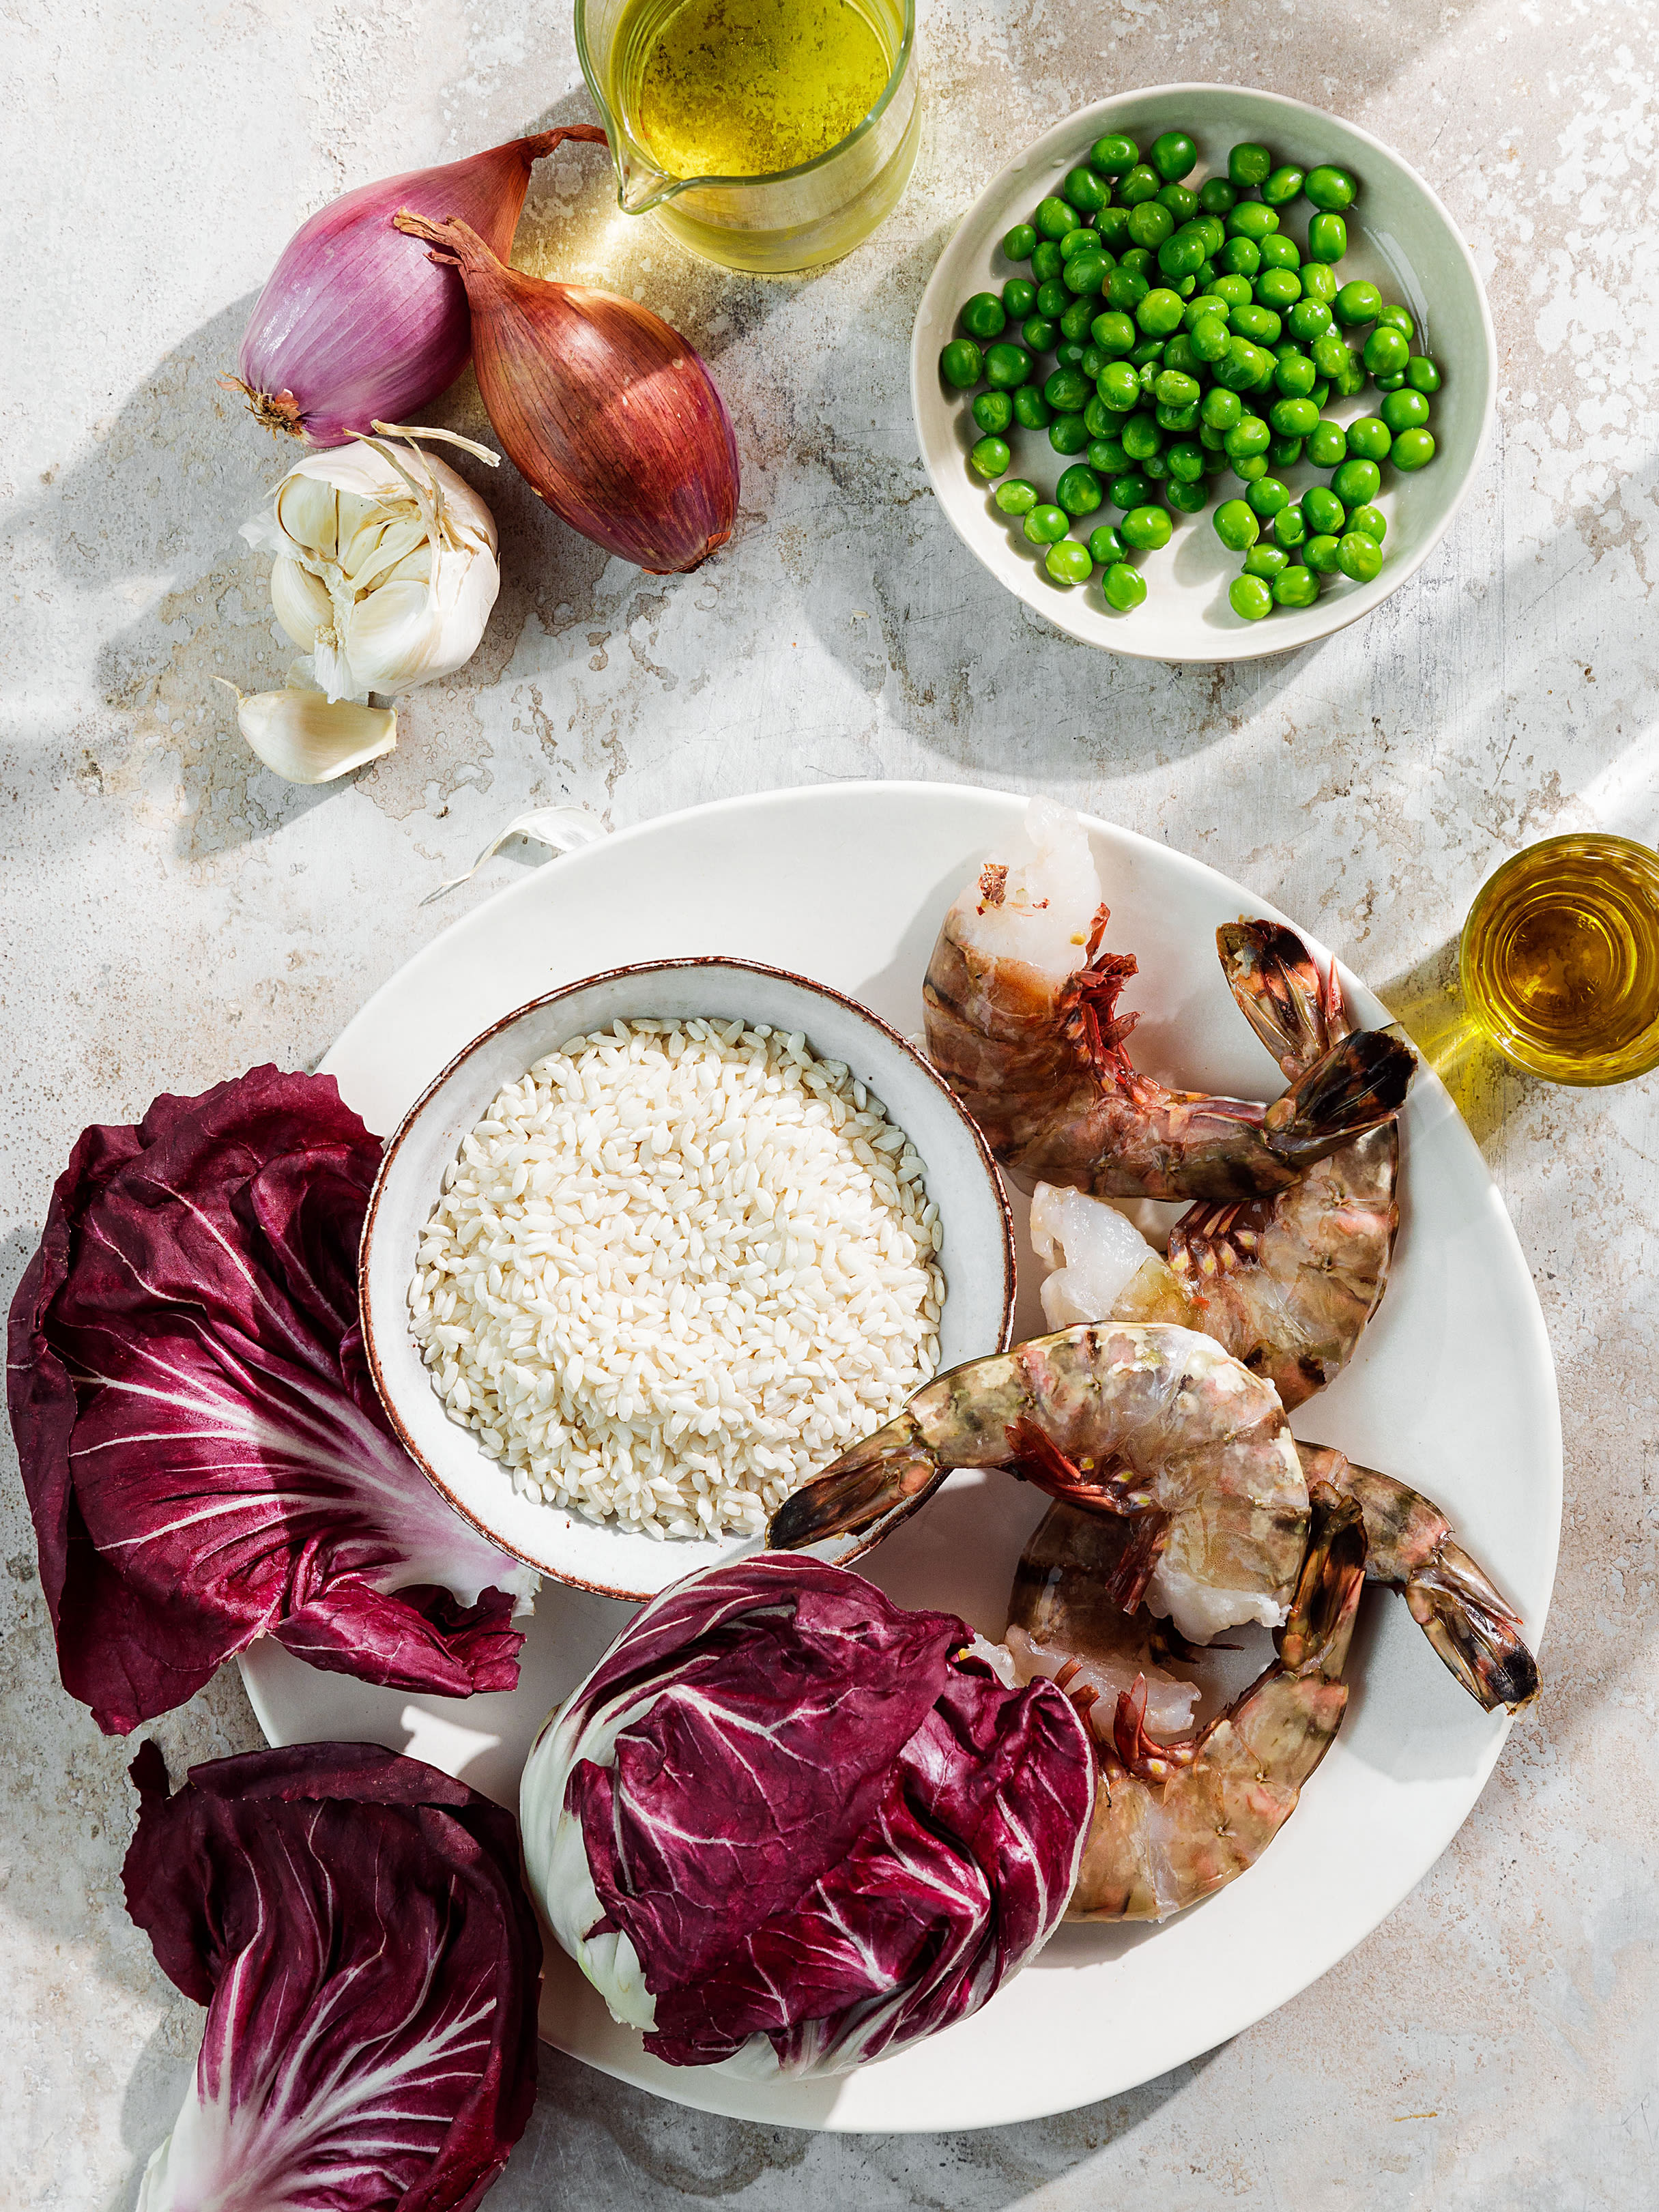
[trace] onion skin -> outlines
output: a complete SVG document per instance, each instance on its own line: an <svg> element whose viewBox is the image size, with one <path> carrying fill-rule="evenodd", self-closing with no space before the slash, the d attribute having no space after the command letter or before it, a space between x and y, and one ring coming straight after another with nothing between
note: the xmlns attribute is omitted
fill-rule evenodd
<svg viewBox="0 0 1659 2212"><path fill-rule="evenodd" d="M471 348L470 317L464 287L449 268L435 267L395 234L390 220L402 206L439 218L459 214L503 256L509 253L533 164L567 138L605 143L606 135L595 125L556 128L501 145L460 161L380 180L343 195L311 217L291 239L258 297L240 350L240 376L221 381L244 392L256 419L318 447L331 447L370 430L374 419L404 422L446 389L466 365Z"/></svg>
<svg viewBox="0 0 1659 2212"><path fill-rule="evenodd" d="M737 515L740 472L735 440L722 398L696 349L660 318L637 302L591 289L535 278L507 266L493 246L460 219L435 222L404 210L394 218L398 228L443 248L433 257L459 269L471 310L474 365L484 404L500 441L538 496L569 526L603 548L654 574L690 571L728 540Z"/></svg>

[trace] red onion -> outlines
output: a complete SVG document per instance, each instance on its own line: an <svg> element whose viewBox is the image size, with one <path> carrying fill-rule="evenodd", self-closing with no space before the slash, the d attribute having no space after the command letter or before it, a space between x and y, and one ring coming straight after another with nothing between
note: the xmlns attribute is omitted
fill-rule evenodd
<svg viewBox="0 0 1659 2212"><path fill-rule="evenodd" d="M258 298L240 351L240 376L221 380L243 391L256 417L267 425L326 447L370 429L374 419L404 422L448 386L465 367L471 342L465 289L448 268L438 268L396 234L389 218L402 206L439 218L458 214L479 231L504 258L509 252L533 164L567 138L605 143L602 129L583 125L551 129L452 163L362 186L319 210L292 238Z"/></svg>
<svg viewBox="0 0 1659 2212"><path fill-rule="evenodd" d="M656 314L632 300L531 276L507 266L494 247L463 220L433 221L404 209L393 218L398 229L441 246L434 259L459 269L471 308L474 364L485 407L500 441L535 491L563 520L607 550L659 574L693 569L731 536L738 502L738 461L732 426L719 392L695 349Z"/></svg>

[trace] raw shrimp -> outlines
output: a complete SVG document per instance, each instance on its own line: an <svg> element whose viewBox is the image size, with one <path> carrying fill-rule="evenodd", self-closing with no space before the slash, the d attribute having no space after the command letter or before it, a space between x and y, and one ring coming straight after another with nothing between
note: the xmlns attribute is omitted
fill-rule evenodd
<svg viewBox="0 0 1659 2212"><path fill-rule="evenodd" d="M1401 1593L1409 1610L1455 1679L1487 1710L1519 1711L1536 1697L1540 1686L1536 1661L1522 1638L1521 1620L1480 1567L1452 1538L1450 1525L1442 1510L1425 1496L1387 1474L1349 1462L1340 1452L1316 1445L1298 1444L1299 1457L1310 1489L1318 1481L1355 1500L1363 1513L1367 1542L1367 1576Z"/></svg>
<svg viewBox="0 0 1659 2212"><path fill-rule="evenodd" d="M1054 1329L1087 1321L1166 1322L1207 1333L1204 1309L1186 1280L1112 1203L1073 1189L1038 1182L1031 1198L1029 1233L1035 1255L1051 1270L1039 1286L1044 1316Z"/></svg>
<svg viewBox="0 0 1659 2212"><path fill-rule="evenodd" d="M1334 1741L1349 1697L1342 1679L1364 1571L1365 1534L1357 1504L1321 1485L1313 1493L1311 1528L1288 1619L1278 1638L1278 1657L1252 1686L1194 1737L1160 1742L1148 1730L1149 1687L1145 1680L1119 1694L1100 1752L1100 1771L1091 1829L1066 1917L1087 1921L1164 1918L1208 1896L1253 1865L1294 1810L1303 1786Z"/></svg>
<svg viewBox="0 0 1659 2212"><path fill-rule="evenodd" d="M1287 1189L1253 1200L1194 1205L1171 1231L1168 1260L1196 1302L1197 1325L1274 1384L1288 1411L1325 1386L1348 1361L1385 1288L1400 1216L1395 1196L1399 1158L1398 1125L1391 1118L1328 1155ZM1278 924L1243 920L1217 932L1221 963L1237 1002L1288 1078L1297 1079L1354 1033L1334 963L1324 981L1297 934Z"/></svg>
<svg viewBox="0 0 1659 2212"><path fill-rule="evenodd" d="M797 1549L840 1537L836 1559L854 1558L918 1508L953 1468L1005 1468L1055 1496L1131 1524L1112 1595L1127 1610L1145 1598L1185 1637L1199 1642L1243 1620L1280 1624L1303 1555L1308 1498L1299 1460L1276 1393L1206 1337L1176 1326L1153 1324L1086 1324L962 1365L918 1390L902 1412L789 1498L771 1519L767 1541L776 1549Z"/></svg>
<svg viewBox="0 0 1659 2212"><path fill-rule="evenodd" d="M1402 1102L1414 1063L1408 1047L1382 1031L1346 1035L1271 1105L1167 1090L1132 1066L1123 1046L1137 1017L1115 1012L1117 995L1138 965L1131 956L1098 952L1107 916L1086 836L1076 816L1040 798L1027 811L1025 851L986 865L946 915L924 983L927 1048L1005 1165L1049 1182L1106 1195L1224 1199L1253 1198L1285 1188L1328 1153L1391 1117Z"/></svg>

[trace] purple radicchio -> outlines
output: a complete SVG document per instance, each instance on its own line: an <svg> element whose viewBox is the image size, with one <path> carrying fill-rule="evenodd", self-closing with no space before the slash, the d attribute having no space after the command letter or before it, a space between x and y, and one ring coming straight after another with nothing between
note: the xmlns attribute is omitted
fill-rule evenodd
<svg viewBox="0 0 1659 2212"><path fill-rule="evenodd" d="M55 1188L45 1233L11 1306L8 1398L64 1683L108 1733L123 1733L193 1695L223 1661L266 1633L313 1665L380 1684L458 1695L514 1686L520 1636L509 1617L537 1578L477 1534L441 1498L394 1437L367 1372L356 1291L356 1246L381 1147L341 1101L333 1079L259 1068L193 1098L157 1097L141 1125L89 1127Z"/></svg>
<svg viewBox="0 0 1659 2212"><path fill-rule="evenodd" d="M428 1765L372 1745L322 1743L198 1765L173 1797L160 1752L147 1742L131 1768L143 1802L123 1873L128 1907L170 1979L209 2011L194 2080L171 2135L149 2162L137 2212L275 2212L275 2207L324 2206L340 2212L465 2212L484 2196L524 2129L534 2102L540 1938L520 1878L515 1826L506 1811Z"/></svg>
<svg viewBox="0 0 1659 2212"><path fill-rule="evenodd" d="M954 1615L902 1610L859 1575L798 1555L762 1554L686 1578L643 1609L542 1734L526 1770L520 1815L530 1876L556 1933L620 2020L646 2029L645 2047L673 2065L727 2063L744 2074L837 2072L928 2034L976 2010L1037 1950L1060 1921L1074 1882L1092 1806L1095 1769L1085 1729L1068 1700L1048 1681L1010 1688L981 1654L991 1651Z"/></svg>

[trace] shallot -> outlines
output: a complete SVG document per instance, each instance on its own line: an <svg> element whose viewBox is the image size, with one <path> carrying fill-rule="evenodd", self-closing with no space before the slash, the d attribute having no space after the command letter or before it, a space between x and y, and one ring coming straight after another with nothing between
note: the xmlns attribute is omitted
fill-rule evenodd
<svg viewBox="0 0 1659 2212"><path fill-rule="evenodd" d="M471 310L474 365L486 409L500 441L538 496L571 526L609 551L656 574L693 569L729 538L737 514L739 469L735 441L725 404L697 353L678 332L642 304L608 294L533 277L507 266L492 243L459 217L436 221L408 208L394 216L397 228L442 247L432 258L459 271Z"/></svg>
<svg viewBox="0 0 1659 2212"><path fill-rule="evenodd" d="M605 131L591 125L544 131L452 163L368 184L335 200L308 220L289 243L259 296L240 348L239 376L221 381L243 392L258 421L325 447L369 429L375 418L404 421L446 389L465 367L471 341L466 295L449 267L436 267L398 235L389 219L404 206L434 217L459 216L504 257L509 252L533 164L566 139L605 143Z"/></svg>

